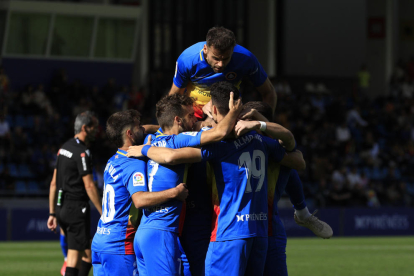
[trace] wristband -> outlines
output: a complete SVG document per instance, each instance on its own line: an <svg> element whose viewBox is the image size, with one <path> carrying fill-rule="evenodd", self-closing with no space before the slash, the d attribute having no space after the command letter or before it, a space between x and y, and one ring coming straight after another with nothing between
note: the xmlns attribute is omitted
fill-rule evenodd
<svg viewBox="0 0 414 276"><path fill-rule="evenodd" d="M295 139L295 145L293 149L291 150L285 150L288 152L294 152L297 148L297 144Z"/></svg>
<svg viewBox="0 0 414 276"><path fill-rule="evenodd" d="M152 145L145 145L142 149L141 151L142 155L146 156L147 158L147 153L149 149L151 146Z"/></svg>
<svg viewBox="0 0 414 276"><path fill-rule="evenodd" d="M260 125L260 131L266 131L266 127L267 127L266 123L262 121L259 121Z"/></svg>
<svg viewBox="0 0 414 276"><path fill-rule="evenodd" d="M57 217L56 216L56 214L54 213L50 213L49 216Z"/></svg>

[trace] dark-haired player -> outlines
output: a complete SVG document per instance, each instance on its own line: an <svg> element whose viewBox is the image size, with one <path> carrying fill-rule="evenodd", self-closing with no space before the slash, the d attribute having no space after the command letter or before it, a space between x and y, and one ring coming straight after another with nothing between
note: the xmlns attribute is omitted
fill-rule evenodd
<svg viewBox="0 0 414 276"><path fill-rule="evenodd" d="M207 105L211 100L210 91L211 84L221 81L227 81L239 88L243 77L248 77L261 95L264 102L268 103L274 111L276 107L277 95L266 73L256 58L250 51L236 43L236 39L234 33L230 30L223 27L213 27L208 32L206 36L206 41L197 43L184 50L177 60L175 73L172 86L169 95L178 93L188 95L194 99L196 104L195 113L198 118L203 118L203 111L211 117L211 103ZM205 104L206 106L202 111Z"/></svg>
<svg viewBox="0 0 414 276"><path fill-rule="evenodd" d="M140 113L135 110L127 110L112 114L107 121L106 132L109 139L119 150L108 160L104 173L104 191L102 205L103 212L98 224L97 230L92 243L92 261L94 269L94 276L117 275L137 275L136 260L133 243L140 216L137 208L142 208L157 205L172 199L182 201L187 197L188 192L183 183L165 191L150 193L147 188L146 162L140 159L126 158L126 151L129 146L142 144L144 137L144 130L140 123Z"/></svg>
<svg viewBox="0 0 414 276"><path fill-rule="evenodd" d="M171 200L161 204L155 205L149 208L144 208L141 222L134 240L134 247L136 254L139 273L143 275L180 275L181 247L178 236L182 209L183 202L175 200ZM221 140L232 130L241 109L241 100L234 103L232 98L226 100L231 110L224 120L213 129L200 132L191 132L197 120L194 115L193 100L188 96L176 94L163 97L156 105L156 115L160 128L151 144L156 147L178 148L192 146L198 146ZM175 187L180 183L186 181L187 166L184 164L175 166L162 165L149 159L148 164L148 181L147 185L150 192L158 192Z"/></svg>
<svg viewBox="0 0 414 276"><path fill-rule="evenodd" d="M268 247L264 275L287 276L286 251L287 238L284 226L278 214L278 200L286 189L295 208L295 221L297 221L297 215L298 209L303 210L294 202L304 202L304 198L301 181L298 175L297 171L285 166L272 162L268 168L268 205L270 221L269 222L269 230ZM254 121L241 121L236 125L236 129L240 131L253 128L258 124L256 120L267 121L272 118L272 109L264 103L260 102L248 102L244 107L242 113L242 118ZM332 230L329 225L310 214L306 220L305 218L306 223L298 225L304 226L310 229L317 235L324 238L328 238L332 236ZM309 213L307 207L305 211Z"/></svg>
<svg viewBox="0 0 414 276"><path fill-rule="evenodd" d="M149 156L159 162L176 164L183 162L197 162L203 160L208 160L212 168L214 178L212 191L214 210L211 239L205 262L205 275L261 275L264 269L267 247L268 224L267 205L267 164L269 158L295 168L301 169L305 166L302 155L298 153L285 154L285 151L277 141L254 132L249 132L236 139L231 139L204 146L200 149L190 148L174 150L156 148L147 146L143 147L142 153ZM232 91L238 91L233 85L227 82L220 82L213 85L211 90L213 118L219 125L229 110L226 104ZM268 129L274 136L282 139L288 148L294 148L294 138L288 130L276 124L269 124ZM262 129L266 128L266 124L262 122Z"/></svg>

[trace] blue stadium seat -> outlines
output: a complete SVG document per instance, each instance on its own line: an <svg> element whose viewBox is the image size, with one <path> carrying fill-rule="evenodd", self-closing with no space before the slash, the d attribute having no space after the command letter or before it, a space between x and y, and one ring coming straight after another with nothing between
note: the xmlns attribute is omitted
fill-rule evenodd
<svg viewBox="0 0 414 276"><path fill-rule="evenodd" d="M18 168L17 170L17 165L13 163L9 163L8 166L9 172L12 177L18 177L19 175Z"/></svg>
<svg viewBox="0 0 414 276"><path fill-rule="evenodd" d="M2 173L4 168L4 167L3 163L0 163L0 173Z"/></svg>
<svg viewBox="0 0 414 276"><path fill-rule="evenodd" d="M15 118L15 126L21 127L25 128L23 127L26 127L26 120L24 116L22 115L17 115Z"/></svg>
<svg viewBox="0 0 414 276"><path fill-rule="evenodd" d="M27 116L26 121L26 128L32 129L34 126L34 116Z"/></svg>
<svg viewBox="0 0 414 276"><path fill-rule="evenodd" d="M18 193L22 194L27 192L26 183L25 181L16 181L15 186L15 192Z"/></svg>
<svg viewBox="0 0 414 276"><path fill-rule="evenodd" d="M18 168L19 176L25 178L29 178L34 177L34 175L30 169L28 165L24 164L20 164L19 166L18 164Z"/></svg>
<svg viewBox="0 0 414 276"><path fill-rule="evenodd" d="M28 192L32 194L39 193L40 191L39 184L35 181L29 181L28 184Z"/></svg>

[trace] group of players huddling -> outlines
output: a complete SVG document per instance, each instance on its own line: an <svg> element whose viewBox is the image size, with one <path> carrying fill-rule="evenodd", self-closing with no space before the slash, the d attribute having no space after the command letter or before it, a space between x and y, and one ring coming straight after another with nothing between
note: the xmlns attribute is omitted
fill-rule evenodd
<svg viewBox="0 0 414 276"><path fill-rule="evenodd" d="M327 238L332 237L332 229L309 212L305 203L301 183L296 170L304 170L305 162L292 134L289 130L271 121L276 104L276 93L264 70L254 55L237 43L233 32L222 27L214 27L208 31L206 41L195 44L184 51L178 58L171 92L157 103L156 112L159 128L155 134L146 134L140 123L140 114L133 110L117 112L108 119L106 133L118 150L108 161L104 174L104 195L102 201L102 214L92 244L92 260L94 275L265 275L287 275L286 258L286 233L278 214L277 203L283 191L287 191L295 208L294 220L300 225L307 227L320 237ZM264 102L249 102L242 106L238 88L243 77L248 77L262 97Z"/></svg>

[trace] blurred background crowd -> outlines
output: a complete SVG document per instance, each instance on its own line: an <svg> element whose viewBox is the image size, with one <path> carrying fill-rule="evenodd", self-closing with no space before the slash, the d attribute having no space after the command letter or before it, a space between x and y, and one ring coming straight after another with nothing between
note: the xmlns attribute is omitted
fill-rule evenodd
<svg viewBox="0 0 414 276"><path fill-rule="evenodd" d="M390 95L368 99L364 93L367 84L364 78L369 77L369 70L364 65L346 87L340 83L301 79L277 78L271 79L279 98L274 120L292 131L307 162L307 169L300 174L309 205L317 207L362 206L412 206L414 193L414 171L410 169L414 166L414 61L398 62L389 84ZM67 139L73 136L73 119L79 112L92 109L98 116L100 121L99 135L92 147L95 165L94 175L99 187L103 185L102 173L107 160L112 155L114 150L105 136L105 121L114 112L131 108L139 110L143 116L142 123L156 124L154 113L155 104L170 88L172 77L161 72L152 75L144 87L117 86L115 79L109 79L106 85L89 87L68 75L64 69L57 70L47 90L42 83L28 83L23 90L12 91L9 84L14 81L7 76L7 68L0 68L0 192L2 196L27 197L47 197L58 149ZM260 100L260 96L248 82L244 81L241 88L243 101Z"/></svg>

